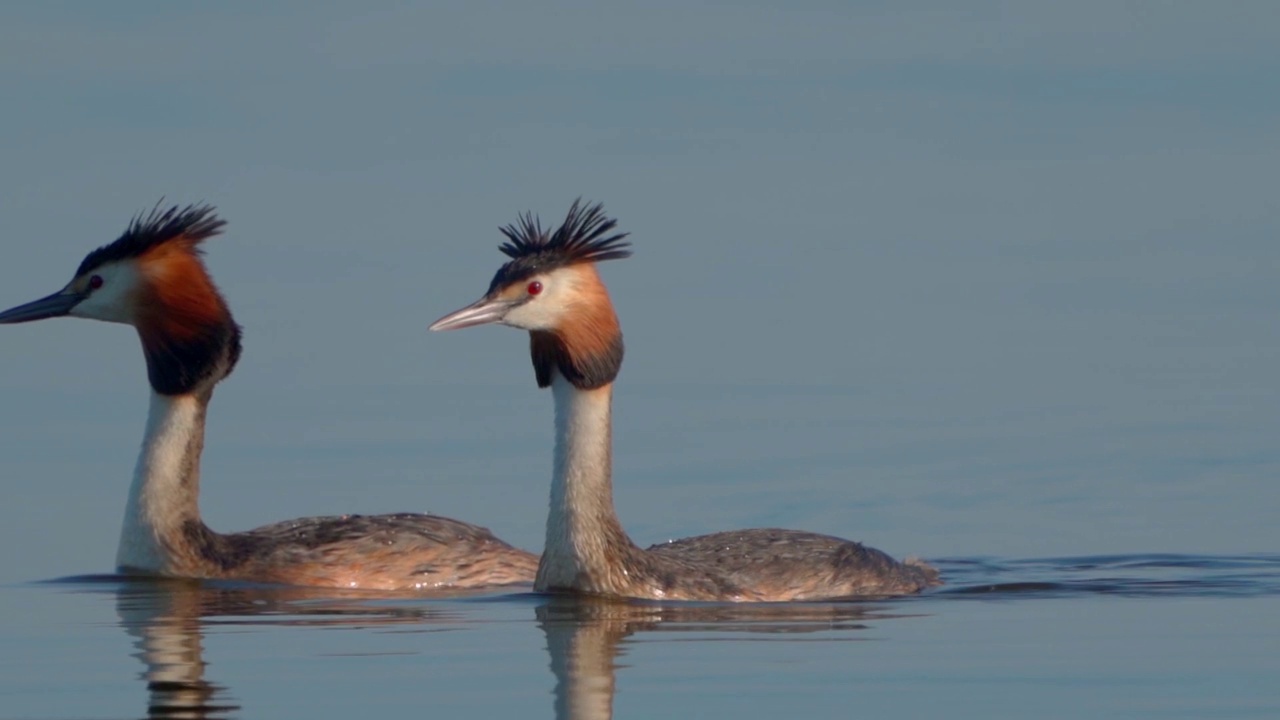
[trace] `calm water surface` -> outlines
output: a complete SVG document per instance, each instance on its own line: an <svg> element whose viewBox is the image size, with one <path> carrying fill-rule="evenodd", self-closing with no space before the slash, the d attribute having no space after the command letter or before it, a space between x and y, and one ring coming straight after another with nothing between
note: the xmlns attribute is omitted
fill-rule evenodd
<svg viewBox="0 0 1280 720"><path fill-rule="evenodd" d="M1266 717L1280 717L1280 639L1276 619L1280 595L1280 554L1230 557L1155 555L1014 560L971 558L939 561L951 584L923 597L881 602L779 605L621 604L523 594L442 599L346 597L323 591L89 577L7 586L0 592L4 661L0 690L4 718L102 717L342 717L418 713L459 717L910 717Z"/></svg>
<svg viewBox="0 0 1280 720"><path fill-rule="evenodd" d="M619 388L615 496L626 528L642 543L735 527L790 526L854 537L897 555L916 553L938 564L948 584L921 597L866 603L745 606L590 603L524 593L435 599L371 597L324 591L132 580L75 574L109 567L144 407L122 389L51 396L58 405L49 417L0 412L0 475L6 482L0 529L7 556L0 574L0 718L99 718L160 717L329 718L406 716L559 718L1024 717L1280 717L1280 571L1274 409L1265 393L1213 394L1214 407L1135 397L1120 410L1088 397L985 406L969 395L930 388L891 397L835 388L714 388L660 391L639 384ZM228 392L212 417L201 499L211 526L226 531L307 514L428 510L486 523L517 544L536 549L541 541L550 458L550 410L544 394L523 387L404 390L402 406L388 402L389 392L330 392L308 407L250 413ZM14 402L51 402L47 393L31 391Z"/></svg>
<svg viewBox="0 0 1280 720"><path fill-rule="evenodd" d="M584 603L532 595L423 599L84 577L110 570L149 392L135 333L121 326L60 319L0 330L0 718L528 718L1280 718L1280 213L1280 57L1276 3L1002 3L987 9L940 2L660 3L506 3L499 23L492 3L0 3L0 168L0 309L55 291L83 255L160 197L218 204L232 224L209 248L208 263L245 330L245 355L210 409L200 506L211 528L228 532L304 515L430 511L479 523L529 550L542 546L551 458L552 400L534 386L524 334L498 328L442 337L425 325L482 293L499 261L496 227L528 208L552 220L576 194L603 201L635 242L636 257L602 267L628 342L615 402L615 498L623 524L640 545L731 528L786 527L829 533L937 562L948 585L921 597L881 602L748 607Z"/></svg>

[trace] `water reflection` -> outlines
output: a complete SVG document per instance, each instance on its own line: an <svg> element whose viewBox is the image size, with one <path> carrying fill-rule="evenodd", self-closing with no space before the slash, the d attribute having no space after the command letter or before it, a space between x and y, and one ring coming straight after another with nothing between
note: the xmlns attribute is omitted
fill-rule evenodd
<svg viewBox="0 0 1280 720"><path fill-rule="evenodd" d="M123 628L135 638L136 654L146 667L142 677L146 681L149 697L146 717L171 718L214 718L239 709L237 705L225 699L225 688L206 680L200 623L203 594L197 584L181 582L126 583L117 594L117 610Z"/></svg>
<svg viewBox="0 0 1280 720"><path fill-rule="evenodd" d="M512 692L542 694L554 678L553 711L560 720L596 720L612 717L616 685L627 682L623 658L645 635L661 643L800 639L856 641L870 636L863 631L885 619L919 615L949 615L959 602L1111 597L1149 601L1161 598L1248 598L1280 596L1280 554L1240 556L1140 555L1035 559L960 558L938 561L950 584L919 597L872 603L710 604L663 604L521 594L474 600L474 592L449 600L317 589L240 586L223 583L107 578L67 578L75 592L113 594L120 625L133 639L134 654L143 664L147 718L221 718L258 715L264 708L243 707L234 690L219 681L218 665L206 661L204 643L211 634L218 638L218 658L254 658L275 628L338 627L375 630L392 626L450 628L466 626L471 630L446 643L417 641L418 633L386 633L393 654L420 655L427 662L372 662L357 652L332 668L361 690L385 698L403 694L406 708L441 700L440 691L447 691L451 702L474 702L484 690L473 687L477 671L504 678ZM547 678L542 660L516 664L507 653L517 636L509 630L533 619L544 640L553 678ZM439 672L459 650L465 653L453 674ZM280 693L270 668L262 679L270 692ZM330 692L326 676L315 676L317 692ZM260 631L249 635L226 632L247 626ZM385 673L390 666L403 673L404 683ZM240 688L249 695L263 688ZM363 649L368 638L356 639ZM292 698L278 698L286 707Z"/></svg>
<svg viewBox="0 0 1280 720"><path fill-rule="evenodd" d="M611 718L618 660L625 652L624 640L636 633L653 632L793 634L838 631L858 632L868 628L862 621L892 617L889 605L831 604L669 605L618 602L591 598L553 597L536 609L537 619L546 636L551 669L555 677L554 707L556 720L606 720Z"/></svg>
<svg viewBox="0 0 1280 720"><path fill-rule="evenodd" d="M599 720L611 718L619 658L626 652L627 638L642 632L700 633L702 642L711 634L800 633L847 631L846 639L855 639L867 621L941 612L941 601L1092 597L1103 596L1144 599L1190 597L1255 597L1280 595L1280 555L1201 556L1159 554L1027 559L957 558L936 561L949 584L920 596L885 603L841 604L658 605L560 597L550 598L535 611L546 637L551 669L555 677L555 715L558 720Z"/></svg>
<svg viewBox="0 0 1280 720"><path fill-rule="evenodd" d="M147 718L226 718L240 715L242 708L233 691L211 678L203 647L206 633L226 625L378 627L394 624L461 623L481 607L468 603L433 603L410 597L402 604L394 597L354 594L349 597L334 597L335 590L238 586L177 580L101 578L113 587L121 626L133 637L147 690ZM862 631L865 619L889 617L890 606L853 604L671 605L614 602L589 598L539 597L533 611L545 637L555 682L554 709L556 718L590 719L611 718L617 664L630 635L646 632L708 633L723 637L738 634L764 634ZM524 604L531 596L512 596L509 601Z"/></svg>
<svg viewBox="0 0 1280 720"><path fill-rule="evenodd" d="M218 586L197 581L144 579L117 581L117 610L122 628L135 639L136 654L146 668L140 677L146 682L148 695L147 718L213 719L234 716L241 708L227 688L206 678L207 665L203 656L203 640L212 618L219 625L336 626L361 627L458 621L458 613L425 605L384 607L369 605L367 596L334 597L334 591L294 588Z"/></svg>

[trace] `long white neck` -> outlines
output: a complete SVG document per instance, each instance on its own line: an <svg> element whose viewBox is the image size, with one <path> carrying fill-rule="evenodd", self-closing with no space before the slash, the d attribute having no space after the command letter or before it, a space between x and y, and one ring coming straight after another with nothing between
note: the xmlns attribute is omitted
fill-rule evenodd
<svg viewBox="0 0 1280 720"><path fill-rule="evenodd" d="M611 479L611 384L590 391L576 388L556 371L551 385L555 407L555 444L553 473L544 552L535 586L539 590L569 588L592 591L590 584L610 574L617 561L617 550L632 546L622 529L613 506Z"/></svg>
<svg viewBox="0 0 1280 720"><path fill-rule="evenodd" d="M181 571L183 562L190 560L188 532L190 522L200 523L198 502L200 454L203 446L205 414L209 397L208 393L170 396L153 393L143 443L128 497L116 560L119 569L160 573L176 573Z"/></svg>

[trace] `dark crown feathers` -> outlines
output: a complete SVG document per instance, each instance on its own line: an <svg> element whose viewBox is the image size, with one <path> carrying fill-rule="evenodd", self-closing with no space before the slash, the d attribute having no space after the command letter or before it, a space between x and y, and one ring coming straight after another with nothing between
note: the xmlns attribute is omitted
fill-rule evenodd
<svg viewBox="0 0 1280 720"><path fill-rule="evenodd" d="M159 203L148 212L136 215L122 235L116 240L89 253L84 259L76 272L77 276L104 264L137 257L164 243L180 238L196 243L221 233L226 222L216 216L214 207L202 204L192 204L182 207L177 205L162 209Z"/></svg>
<svg viewBox="0 0 1280 720"><path fill-rule="evenodd" d="M584 204L580 198L575 200L561 226L551 232L542 227L539 219L527 211L516 223L499 229L509 240L498 248L512 260L501 267L490 285L490 292L532 275L575 264L599 262L631 256L630 244L624 240L629 233L606 234L617 226L617 220L605 217L602 203Z"/></svg>

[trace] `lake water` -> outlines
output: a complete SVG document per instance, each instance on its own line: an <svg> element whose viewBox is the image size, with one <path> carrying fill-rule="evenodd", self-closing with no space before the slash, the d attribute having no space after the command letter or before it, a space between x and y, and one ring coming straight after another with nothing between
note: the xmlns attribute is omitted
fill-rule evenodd
<svg viewBox="0 0 1280 720"><path fill-rule="evenodd" d="M922 596L874 603L740 607L587 603L525 595L422 599L107 578L148 402L136 332L120 326L61 319L0 329L0 718L244 717L693 718L1280 718L1280 172L1280 5L1273 3L593 3L570 0L535 3L0 3L0 309L57 291L87 251L118 236L129 216L159 200L214 203L231 225L206 247L209 266L245 330L245 355L210 410L200 507L210 527L227 532L308 515L429 511L481 524L531 551L542 546L551 460L551 399L533 387L526 336L508 329L428 334L426 324L482 294L499 263L497 227L529 209L551 224L577 195L603 202L635 243L635 258L601 266L627 335L627 360L616 392L615 497L622 523L640 545L730 528L783 527L825 532L936 563L947 584Z"/></svg>
<svg viewBox="0 0 1280 720"><path fill-rule="evenodd" d="M557 718L739 717L1280 717L1280 577L1270 416L1257 395L1212 396L1216 415L1202 407L1128 403L1124 413L1094 411L1087 396L1031 413L1039 397L987 409L963 393L924 388L887 399L872 391L784 386L665 387L619 385L617 499L624 523L640 543L734 527L782 525L852 536L897 555L918 554L939 565L947 584L919 597L864 603L730 606L601 603L523 593L446 598L372 597L328 591L136 580L81 573L109 569L143 409L136 387L12 390L11 398L52 406L47 418L0 412L0 470L8 480L1 532L8 551L0 594L0 718L447 716ZM211 525L226 531L302 514L428 509L487 524L518 545L539 547L550 459L550 398L526 386L336 390L277 403L263 396L251 412L230 382L211 415L203 507ZM415 393L440 399L438 412L424 413Z"/></svg>
<svg viewBox="0 0 1280 720"><path fill-rule="evenodd" d="M331 592L91 577L5 587L2 592L6 660L0 690L4 717L339 717L418 714L454 717L604 718L609 717L928 717L1277 717L1280 713L1280 656L1276 626L1280 556L1225 557L1157 555L1022 560L956 559L939 561L951 584L924 597L873 603L724 606L606 603L526 594L437 600L340 597Z"/></svg>

